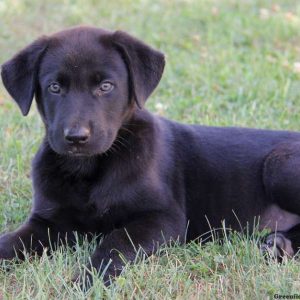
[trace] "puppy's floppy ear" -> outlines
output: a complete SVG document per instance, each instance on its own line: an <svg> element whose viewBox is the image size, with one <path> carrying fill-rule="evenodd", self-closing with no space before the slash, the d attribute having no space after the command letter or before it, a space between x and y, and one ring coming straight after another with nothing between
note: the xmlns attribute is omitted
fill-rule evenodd
<svg viewBox="0 0 300 300"><path fill-rule="evenodd" d="M18 53L11 59L2 65L1 75L3 83L5 87L11 96L16 102L20 108L24 117L28 114L33 98L36 89L37 81L38 70L40 59L47 47L47 37L42 37L31 44L22 50Z"/></svg>
<svg viewBox="0 0 300 300"><path fill-rule="evenodd" d="M139 108L143 106L146 100L157 86L161 78L165 64L164 54L154 49L137 39L122 31L116 31L113 35L113 41L117 48L120 52L127 66L129 73L130 86L131 90L131 95L135 100Z"/></svg>

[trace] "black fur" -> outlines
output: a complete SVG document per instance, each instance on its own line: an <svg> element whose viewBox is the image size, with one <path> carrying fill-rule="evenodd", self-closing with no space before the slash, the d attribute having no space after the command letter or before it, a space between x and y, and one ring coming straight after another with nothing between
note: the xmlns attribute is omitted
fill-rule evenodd
<svg viewBox="0 0 300 300"><path fill-rule="evenodd" d="M274 203L288 212L300 215L299 194L299 167L299 149L300 134L293 132L232 128L220 128L181 124L158 117L141 108L160 80L164 67L164 55L123 32L113 32L87 27L79 27L42 38L27 47L2 66L2 77L4 85L20 107L24 115L28 113L34 93L38 108L45 125L45 138L33 162L32 171L34 198L32 211L26 223L14 232L3 235L0 239L0 258L7 259L15 258L15 251L22 258L23 244L27 251L42 252L42 247L68 236L68 242L72 244L74 231L84 234L103 234L105 238L92 256L92 265L99 269L113 259L106 276L119 274L123 264L119 252L131 261L135 255L135 247L140 246L149 254L166 241L177 240L181 242L193 240L213 228L219 228L224 219L226 226L238 230L265 212ZM108 87L114 87L109 92L101 90L103 82L109 82ZM69 141L65 133L71 131L76 140ZM59 85L60 92L54 92ZM292 242L299 246L299 240Z"/></svg>

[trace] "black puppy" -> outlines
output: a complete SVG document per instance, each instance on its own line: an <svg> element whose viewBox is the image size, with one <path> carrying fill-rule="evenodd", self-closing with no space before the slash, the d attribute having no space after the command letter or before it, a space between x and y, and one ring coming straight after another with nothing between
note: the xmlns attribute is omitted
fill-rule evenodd
<svg viewBox="0 0 300 300"><path fill-rule="evenodd" d="M11 259L17 255L21 257L25 246L27 251L41 253L44 247L66 239L70 243L74 242L73 232L103 234L105 238L92 256L90 263L100 271L112 260L106 275L115 275L119 273L123 263L120 253L128 260L135 258L135 248L140 246L149 254L164 242L172 240L189 241L221 225L223 219L228 228L237 229L252 223L255 217L260 217L260 227L280 231L268 237L265 247L274 247L281 254L294 255L300 241L300 134L292 132L231 128L220 128L184 125L155 116L141 107L160 81L165 63L163 54L123 32L111 32L91 27L79 27L41 38L24 49L2 66L2 79L5 87L20 107L23 115L27 115L35 94L38 109L45 125L45 138L33 162L32 172L34 191L34 199L32 211L26 223L14 232L3 235L0 239L0 259Z"/></svg>

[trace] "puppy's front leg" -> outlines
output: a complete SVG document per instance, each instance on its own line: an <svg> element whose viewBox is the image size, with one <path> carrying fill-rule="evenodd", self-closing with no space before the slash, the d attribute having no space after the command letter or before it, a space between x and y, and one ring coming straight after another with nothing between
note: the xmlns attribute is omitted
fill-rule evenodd
<svg viewBox="0 0 300 300"><path fill-rule="evenodd" d="M109 284L110 277L114 277L120 274L125 260L130 261L134 260L136 256L136 251L140 246L146 254L150 255L156 251L161 244L174 240L183 241L185 229L185 220L183 215L177 213L165 212L151 212L141 215L122 228L113 230L103 241L92 256L91 259L91 264L87 268L95 267L100 274L107 268L107 269L104 275L104 280L106 284ZM85 282L88 286L92 283L90 274L86 277Z"/></svg>
<svg viewBox="0 0 300 300"><path fill-rule="evenodd" d="M23 259L24 257L23 252L25 251L31 253L36 253L40 256L42 254L44 247L49 247L52 239L56 243L58 240L58 232L47 221L37 218L30 217L29 220L16 230L5 234L0 237L0 259L12 259L16 257Z"/></svg>

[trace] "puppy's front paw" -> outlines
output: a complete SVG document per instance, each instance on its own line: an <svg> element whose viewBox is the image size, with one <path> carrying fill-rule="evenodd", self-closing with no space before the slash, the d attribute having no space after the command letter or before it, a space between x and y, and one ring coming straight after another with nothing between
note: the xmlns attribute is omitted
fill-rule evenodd
<svg viewBox="0 0 300 300"><path fill-rule="evenodd" d="M3 260L11 260L17 257L16 251L15 248L15 244L14 239L11 233L7 233L9 234L5 234L0 237L0 259Z"/></svg>

